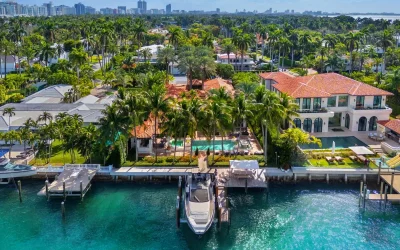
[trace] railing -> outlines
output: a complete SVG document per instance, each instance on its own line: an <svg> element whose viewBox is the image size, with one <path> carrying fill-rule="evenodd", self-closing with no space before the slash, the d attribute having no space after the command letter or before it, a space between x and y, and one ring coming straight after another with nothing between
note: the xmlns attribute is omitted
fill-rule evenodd
<svg viewBox="0 0 400 250"><path fill-rule="evenodd" d="M355 106L357 107L352 107L356 110L382 110L391 109L388 107L371 107L359 106Z"/></svg>
<svg viewBox="0 0 400 250"><path fill-rule="evenodd" d="M37 172L47 172L60 173L65 169L84 169L82 168L91 169L96 169L101 173L109 173L111 172L113 167L112 165L106 166L102 166L99 164L65 164L65 165L61 167L45 166L39 166L35 168L37 168Z"/></svg>
<svg viewBox="0 0 400 250"><path fill-rule="evenodd" d="M327 109L321 108L323 109L305 110L298 110L295 112L300 113L327 113L328 111Z"/></svg>

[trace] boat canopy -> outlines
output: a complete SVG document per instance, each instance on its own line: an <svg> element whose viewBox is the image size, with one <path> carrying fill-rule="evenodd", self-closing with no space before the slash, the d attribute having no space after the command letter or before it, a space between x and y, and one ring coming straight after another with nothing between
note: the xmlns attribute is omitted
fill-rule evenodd
<svg viewBox="0 0 400 250"><path fill-rule="evenodd" d="M257 160L230 160L230 168L233 169L259 169L259 165Z"/></svg>

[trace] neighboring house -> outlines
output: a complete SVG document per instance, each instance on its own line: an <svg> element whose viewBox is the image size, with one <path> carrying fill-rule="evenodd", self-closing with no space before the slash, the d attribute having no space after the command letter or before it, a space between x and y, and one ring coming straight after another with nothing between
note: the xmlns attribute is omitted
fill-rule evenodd
<svg viewBox="0 0 400 250"><path fill-rule="evenodd" d="M43 112L48 112L55 118L56 115L64 112L72 115L77 114L82 117L84 125L94 124L98 124L100 118L103 117L102 111L115 100L115 96L108 96L104 98L99 98L95 96L91 95L86 96L78 100L74 103L63 103L64 94L70 90L73 87L69 85L54 85L37 92L23 99L21 103L9 103L0 107L0 131L17 130L30 118L36 121ZM8 115L2 116L3 109L13 106L15 115L10 118L10 124L8 123L9 119Z"/></svg>
<svg viewBox="0 0 400 250"><path fill-rule="evenodd" d="M234 68L237 71L249 71L254 69L255 64L253 60L253 59L246 55L243 58L243 70L242 69L242 59L240 55L237 55L237 57L234 53L230 53L232 54L229 54L229 61L228 58L228 54L217 54L217 59L216 63L223 64L231 64Z"/></svg>
<svg viewBox="0 0 400 250"><path fill-rule="evenodd" d="M377 131L377 121L388 120L393 109L386 106L387 96L394 95L391 93L335 73L330 73L301 77L295 77L282 72L261 73L260 75L262 84L269 90L278 93L285 93L294 98L299 106L299 117L293 119L295 126L311 133L320 132L327 132L331 128L345 128L351 131Z"/></svg>
<svg viewBox="0 0 400 250"><path fill-rule="evenodd" d="M157 58L159 50L163 49L164 47L164 45L151 45L149 46L144 46L140 48L137 52L139 52L140 55L140 51L142 51L146 49L150 49L151 55L151 57L146 59L151 63L157 63ZM139 56L138 58L139 62L144 62L144 60L143 56Z"/></svg>
<svg viewBox="0 0 400 250"><path fill-rule="evenodd" d="M8 73L14 71L16 71L18 68L18 58L17 56L9 55L5 57L4 55L0 55L0 60L1 64L0 69L0 74ZM4 64L5 62L5 66Z"/></svg>
<svg viewBox="0 0 400 250"><path fill-rule="evenodd" d="M131 134L132 136L130 140L131 140L131 148L134 148L136 144L137 151L139 155L149 155L153 153L154 125L154 120L150 117L140 126L138 126L132 130ZM161 133L158 126L157 130L157 134ZM136 138L135 135L135 129L136 131Z"/></svg>

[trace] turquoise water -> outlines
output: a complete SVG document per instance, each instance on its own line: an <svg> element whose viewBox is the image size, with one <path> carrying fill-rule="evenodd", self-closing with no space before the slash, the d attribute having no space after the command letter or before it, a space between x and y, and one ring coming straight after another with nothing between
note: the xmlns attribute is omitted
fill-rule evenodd
<svg viewBox="0 0 400 250"><path fill-rule="evenodd" d="M349 136L347 137L319 137L317 138L321 140L322 146L323 147L319 148L317 144L302 144L299 146L303 149L330 149L332 148L333 141L335 141L335 148L339 149L346 148L353 146L367 146L367 145L355 137L353 136Z"/></svg>
<svg viewBox="0 0 400 250"><path fill-rule="evenodd" d="M213 150L213 141L201 140L193 140L192 146L193 150L196 150L196 148L200 150L205 151L209 148L211 150ZM235 143L231 140L224 140L223 143L223 149L222 148L222 140L215 140L215 150L234 150ZM183 147L183 141L181 140L177 140L177 146ZM174 139L171 143L172 147L175 146L175 142Z"/></svg>
<svg viewBox="0 0 400 250"><path fill-rule="evenodd" d="M207 249L397 249L400 238L400 225L399 206L388 205L385 212L380 209L378 203L368 203L365 213L358 208L358 184L341 185L337 184L323 184L271 185L271 191L268 200L264 192L253 191L246 195L243 190L229 191L231 202L232 225L229 231L218 232L215 227L200 239L192 233L186 225L177 231L175 224L175 199L177 192L176 184L163 184L143 185L128 183L113 183L95 182L84 201L66 200L66 220L62 222L60 210L60 199L47 202L44 197L35 195L43 185L43 181L38 182L23 180L23 203L19 204L18 195L13 185L0 186L0 235L1 249L77 249Z"/></svg>

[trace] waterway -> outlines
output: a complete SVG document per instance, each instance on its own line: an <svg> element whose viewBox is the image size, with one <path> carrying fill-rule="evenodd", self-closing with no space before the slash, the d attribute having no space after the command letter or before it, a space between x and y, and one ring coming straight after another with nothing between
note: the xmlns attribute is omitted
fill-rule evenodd
<svg viewBox="0 0 400 250"><path fill-rule="evenodd" d="M203 238L197 238L186 225L177 231L175 224L175 199L177 192L177 184L153 184L113 183L95 182L83 202L71 199L67 200L65 221L61 219L60 200L46 201L45 197L35 195L43 185L43 181L32 181L24 180L23 185L23 204L19 203L17 191L13 185L0 186L0 249L72 249L76 250L85 249L265 249L397 249L400 238L400 210L398 206L389 205L384 213L378 203L368 204L365 213L358 208L358 184L322 184L272 185L269 197L263 192L255 191L245 194L244 190L230 191L232 224L229 231L219 232L214 226Z"/></svg>

